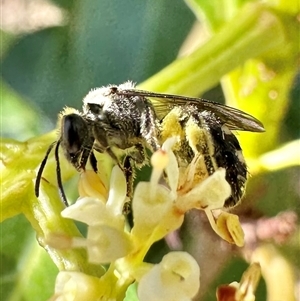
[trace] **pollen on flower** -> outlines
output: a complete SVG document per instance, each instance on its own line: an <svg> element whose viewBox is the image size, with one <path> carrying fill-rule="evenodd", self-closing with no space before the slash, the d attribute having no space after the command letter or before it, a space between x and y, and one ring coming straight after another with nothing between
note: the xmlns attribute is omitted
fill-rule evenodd
<svg viewBox="0 0 300 301"><path fill-rule="evenodd" d="M173 147L177 150L180 150L181 146L182 146L180 142L180 141L184 141L185 135L185 133L180 123L180 117L181 113L180 109L175 107L172 111L168 113L166 117L163 119L162 126L161 135L162 141L166 141L171 138L172 139L175 137L179 137Z"/></svg>

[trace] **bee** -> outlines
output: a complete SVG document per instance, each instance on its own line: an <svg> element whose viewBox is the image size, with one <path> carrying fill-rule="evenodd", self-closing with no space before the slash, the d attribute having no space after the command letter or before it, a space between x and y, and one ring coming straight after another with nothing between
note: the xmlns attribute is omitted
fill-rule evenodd
<svg viewBox="0 0 300 301"><path fill-rule="evenodd" d="M160 148L163 140L170 135L177 135L176 131L182 133L181 147L175 151L179 161L183 164L190 162L196 153L202 153L208 174L212 174L217 168L222 167L226 169L226 179L231 187L232 193L225 203L225 207L230 207L236 205L242 197L247 177L247 167L238 140L231 131L236 130L256 132L263 132L264 128L261 122L251 115L234 108L204 99L139 90L129 81L118 86L114 85L95 89L89 92L83 100L82 113L76 110L70 111L63 111L60 118L60 133L57 141L53 142L49 147L38 171L35 188L35 193L38 198L41 177L49 155L55 145L55 159L57 163L56 172L59 191L62 199L67 207L68 203L62 185L59 158L59 146L63 149L66 159L80 172L84 171L89 160L93 170L97 173L97 160L93 152L106 153L127 173L129 181L129 191L132 184L132 166L140 167L147 163L147 149L153 152ZM119 159L123 157L123 162Z"/></svg>

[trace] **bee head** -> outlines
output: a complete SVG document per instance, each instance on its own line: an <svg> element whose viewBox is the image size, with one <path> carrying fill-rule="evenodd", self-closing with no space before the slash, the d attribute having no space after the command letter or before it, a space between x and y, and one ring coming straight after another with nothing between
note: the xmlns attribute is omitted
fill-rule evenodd
<svg viewBox="0 0 300 301"><path fill-rule="evenodd" d="M59 145L63 149L66 159L79 171L85 170L88 158L90 158L94 170L97 171L97 163L92 151L94 140L91 129L89 124L81 114L76 109L66 108L60 113L58 120L58 140L52 143L49 147L38 171L35 186L35 195L39 197L39 188L44 168L48 159L50 153L55 145L56 172L59 191L62 199L66 206L69 206L63 189L61 175L59 155Z"/></svg>
<svg viewBox="0 0 300 301"><path fill-rule="evenodd" d="M86 146L90 134L88 125L84 118L80 115L76 113L72 113L67 115L63 115L61 119L60 132L60 139L61 147L63 148L66 159L78 170L84 169L86 167L81 165L80 158Z"/></svg>

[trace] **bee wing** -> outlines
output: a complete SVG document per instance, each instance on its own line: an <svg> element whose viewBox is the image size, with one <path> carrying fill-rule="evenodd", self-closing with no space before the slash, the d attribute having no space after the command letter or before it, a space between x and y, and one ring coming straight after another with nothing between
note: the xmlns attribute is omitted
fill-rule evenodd
<svg viewBox="0 0 300 301"><path fill-rule="evenodd" d="M246 131L259 132L264 132L265 130L263 124L259 120L252 116L242 111L235 108L231 107L215 102L199 98L195 98L183 96L167 94L158 93L134 89L128 89L124 90L119 90L118 93L119 94L130 96L140 96L149 98L155 109L157 115L159 119L163 119L170 111L173 108L177 106L185 106L191 104L199 108L199 111L209 111L215 114L220 120L222 122L227 125L229 129L234 130Z"/></svg>

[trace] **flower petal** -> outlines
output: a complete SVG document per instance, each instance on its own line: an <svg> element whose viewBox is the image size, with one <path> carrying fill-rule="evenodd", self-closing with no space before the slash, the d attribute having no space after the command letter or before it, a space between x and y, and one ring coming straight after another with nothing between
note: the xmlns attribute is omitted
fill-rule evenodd
<svg viewBox="0 0 300 301"><path fill-rule="evenodd" d="M188 297L193 297L197 293L200 287L200 269L197 262L191 255L186 252L181 252L171 252L164 256L160 264L161 268L161 276L162 281L165 285L180 286L180 291L184 291Z"/></svg>
<svg viewBox="0 0 300 301"><path fill-rule="evenodd" d="M108 192L107 189L104 184L99 177L95 172L90 170L86 170L86 171L81 173L79 181L78 186L79 195L82 197L91 197L96 198L104 202L106 201Z"/></svg>
<svg viewBox="0 0 300 301"><path fill-rule="evenodd" d="M104 203L96 199L87 197L85 198L79 199L76 203L64 209L61 213L62 217L69 218L85 223L90 226L103 224L108 225L114 226L116 228L120 229L120 230L124 228L125 219L123 215L114 216L112 212L109 211Z"/></svg>
<svg viewBox="0 0 300 301"><path fill-rule="evenodd" d="M193 208L202 209L213 209L222 208L226 199L230 196L231 192L231 188L229 184L225 179L226 171L224 168L221 168L216 171L210 176L202 182L197 185L190 191L185 194L178 197L176 204L182 211L187 211Z"/></svg>
<svg viewBox="0 0 300 301"><path fill-rule="evenodd" d="M134 217L134 226L132 230L132 234L141 239L145 239L151 235L154 229L162 220L167 211L171 211L173 202L168 189L160 185L152 185L147 182L140 182L137 186L134 194L132 206Z"/></svg>
<svg viewBox="0 0 300 301"><path fill-rule="evenodd" d="M123 208L126 200L127 186L126 179L124 175L124 174L119 167L120 166L115 166L112 171L111 177L110 180L110 186L109 195L106 206L114 215L117 215L122 214Z"/></svg>
<svg viewBox="0 0 300 301"><path fill-rule="evenodd" d="M85 198L78 199L74 204L70 206L65 208L61 213L62 216L66 218L74 219L75 220L80 221L89 225L97 224L102 221L103 221L103 218L106 208L105 204L99 200L89 197L83 197Z"/></svg>
<svg viewBox="0 0 300 301"><path fill-rule="evenodd" d="M161 263L153 266L153 268L142 277L138 286L138 296L140 301L156 301L191 300L199 290L200 284L200 270L198 264L192 256L185 252L172 252L164 256Z"/></svg>
<svg viewBox="0 0 300 301"><path fill-rule="evenodd" d="M128 234L113 227L103 225L99 226L90 226L88 230L87 243L87 249L90 262L95 263L109 263L114 261L119 258L126 256L132 249L132 244L130 238Z"/></svg>

